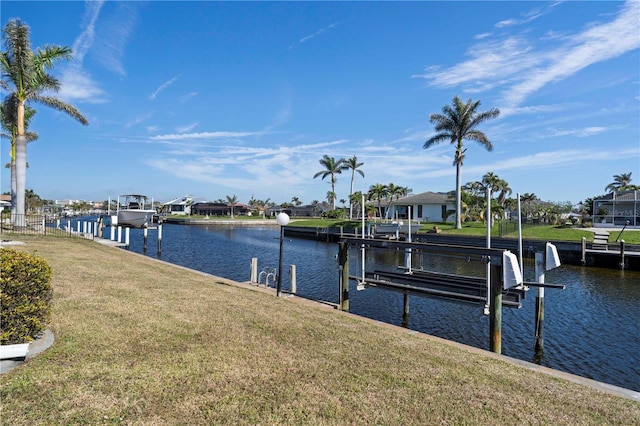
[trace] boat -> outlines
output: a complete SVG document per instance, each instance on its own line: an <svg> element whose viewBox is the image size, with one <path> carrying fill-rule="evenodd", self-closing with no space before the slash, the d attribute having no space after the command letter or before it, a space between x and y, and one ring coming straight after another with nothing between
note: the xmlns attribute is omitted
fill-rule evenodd
<svg viewBox="0 0 640 426"><path fill-rule="evenodd" d="M156 210L152 208L152 203L147 203L148 197L138 194L126 194L120 196L124 198L123 207L117 211L117 225L138 228L145 228L153 223L153 219L156 214Z"/></svg>
<svg viewBox="0 0 640 426"><path fill-rule="evenodd" d="M407 235L410 233L414 234L420 230L421 224L418 222L401 222L394 221L390 223L379 223L374 225L374 235L379 236L381 235L386 236Z"/></svg>

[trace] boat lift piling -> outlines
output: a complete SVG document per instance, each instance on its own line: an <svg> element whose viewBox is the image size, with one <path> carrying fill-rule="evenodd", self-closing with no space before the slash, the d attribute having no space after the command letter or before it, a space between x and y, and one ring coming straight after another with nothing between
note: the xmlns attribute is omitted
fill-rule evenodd
<svg viewBox="0 0 640 426"><path fill-rule="evenodd" d="M447 300L471 303L481 303L489 306L490 338L490 350L496 353L501 353L502 307L519 308L528 287L564 289L564 285L544 284L543 279L536 283L524 282L517 256L508 250L462 246L452 246L430 243L418 243L373 239L345 238L339 244L338 260L340 295L340 305L343 310L348 310L348 280L352 279L360 285L372 286L403 293L403 326L408 326L409 310L409 295L413 294ZM362 272L362 277L348 274L348 246L365 246L370 249L388 250L393 249L405 251L409 248L421 254L430 253L447 256L459 257L486 262L489 270L489 288L486 287L486 278L472 277L420 270L412 270L411 274L405 272L375 271L368 273ZM545 252L541 253L544 257L547 270L559 266L559 258L554 245L547 243Z"/></svg>

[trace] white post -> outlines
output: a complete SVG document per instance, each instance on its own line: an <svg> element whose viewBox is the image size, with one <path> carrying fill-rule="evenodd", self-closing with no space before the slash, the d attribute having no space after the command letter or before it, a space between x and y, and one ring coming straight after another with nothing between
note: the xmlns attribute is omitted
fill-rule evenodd
<svg viewBox="0 0 640 426"><path fill-rule="evenodd" d="M362 233L362 237L364 240L365 236L365 198L363 194L362 196L361 205L361 209L362 213L361 215Z"/></svg>
<svg viewBox="0 0 640 426"><path fill-rule="evenodd" d="M120 226L118 226L118 235L117 240L119 243L122 242L122 227Z"/></svg>
<svg viewBox="0 0 640 426"><path fill-rule="evenodd" d="M258 269L258 260L255 256L251 259L250 268L250 281L252 284L258 282L257 267Z"/></svg>
<svg viewBox="0 0 640 426"><path fill-rule="evenodd" d="M522 237L521 208L521 204L520 195L521 194L517 193L517 202L518 224L518 244L519 262L521 271L521 275L524 276L523 271L523 242Z"/></svg>
<svg viewBox="0 0 640 426"><path fill-rule="evenodd" d="M297 290L296 275L296 265L291 264L293 265L290 265L290 276L291 290L291 294L296 294Z"/></svg>
<svg viewBox="0 0 640 426"><path fill-rule="evenodd" d="M491 190L488 184L486 190L486 201L487 205L486 210L486 221L487 225L486 242L486 248L489 249L491 248ZM486 277L487 299L484 311L485 315L488 315L490 312L491 300L491 266L490 262L486 262Z"/></svg>
<svg viewBox="0 0 640 426"><path fill-rule="evenodd" d="M113 241L115 240L115 229L116 229L112 224L110 227L110 240Z"/></svg>
<svg viewBox="0 0 640 426"><path fill-rule="evenodd" d="M407 269L409 274L413 273L412 272L412 249L408 247L405 251L405 266ZM408 212L408 221L409 219L408 228L408 242L412 242L411 216L411 206L407 206Z"/></svg>
<svg viewBox="0 0 640 426"><path fill-rule="evenodd" d="M79 220L77 223L77 232L80 233L81 231L81 223Z"/></svg>
<svg viewBox="0 0 640 426"><path fill-rule="evenodd" d="M131 228L127 227L125 229L125 244L127 248L129 248L130 242L130 229Z"/></svg>
<svg viewBox="0 0 640 426"><path fill-rule="evenodd" d="M162 250L162 230L163 226L161 220L160 223L158 225L158 253L160 254Z"/></svg>

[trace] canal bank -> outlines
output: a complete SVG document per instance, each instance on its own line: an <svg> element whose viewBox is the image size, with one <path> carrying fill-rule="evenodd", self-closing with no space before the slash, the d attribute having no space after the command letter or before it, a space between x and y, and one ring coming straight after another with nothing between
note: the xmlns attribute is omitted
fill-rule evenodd
<svg viewBox="0 0 640 426"><path fill-rule="evenodd" d="M594 390L590 385L540 373L544 368L525 366L502 357L375 321L341 313L324 305L295 298L276 298L272 289L258 289L222 278L82 240L38 241L34 238L21 248L45 257L54 267L55 300L52 327L57 337L54 345L41 356L0 378L3 401L3 421L12 424L33 424L44 419L51 424L96 424L112 418L114 423L213 424L353 424L357 423L482 424L591 424L603 421L616 424L636 424L640 416L638 400L615 396L610 390Z"/></svg>
<svg viewBox="0 0 640 426"><path fill-rule="evenodd" d="M640 246L624 244L623 242L602 245L591 242L549 241L555 245L561 260L563 264L631 270L640 271ZM303 238L329 242L336 242L344 238L357 237L356 230L340 227L309 227L287 226L284 231L286 236L298 238ZM474 236L455 236L439 233L417 233L412 235L412 241L439 244L448 246L457 245L473 247L486 247L486 237ZM531 259L535 258L535 253L543 251L547 241L524 239L522 244L523 250L523 258ZM518 239L508 238L492 237L490 245L494 248L505 249L517 253L519 249Z"/></svg>

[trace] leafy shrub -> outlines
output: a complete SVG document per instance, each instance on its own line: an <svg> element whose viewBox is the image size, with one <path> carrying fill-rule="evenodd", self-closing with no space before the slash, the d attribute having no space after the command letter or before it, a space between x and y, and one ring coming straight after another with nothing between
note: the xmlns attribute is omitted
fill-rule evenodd
<svg viewBox="0 0 640 426"><path fill-rule="evenodd" d="M45 329L51 314L50 304L53 293L51 282L51 268L45 260L37 256L11 249L0 249L0 344L6 344L27 343L37 337L37 335Z"/></svg>
<svg viewBox="0 0 640 426"><path fill-rule="evenodd" d="M345 211L336 209L337 210L329 210L325 211L322 213L322 217L330 219L339 219L344 218L344 212Z"/></svg>

